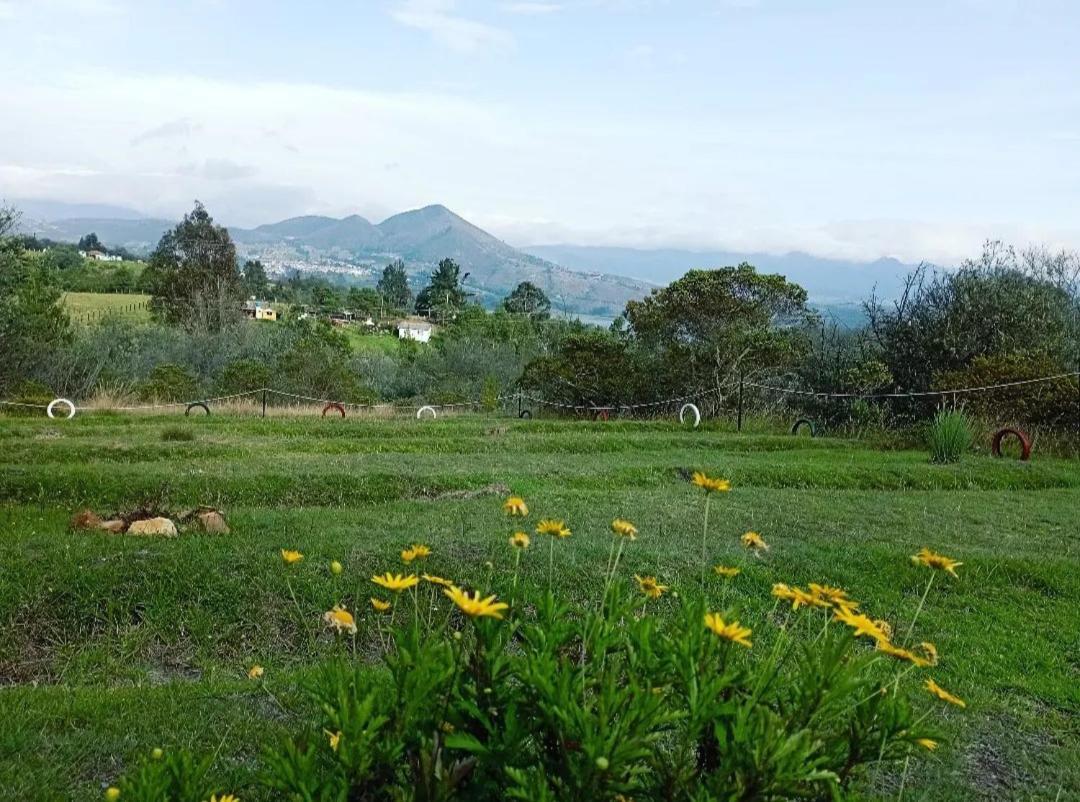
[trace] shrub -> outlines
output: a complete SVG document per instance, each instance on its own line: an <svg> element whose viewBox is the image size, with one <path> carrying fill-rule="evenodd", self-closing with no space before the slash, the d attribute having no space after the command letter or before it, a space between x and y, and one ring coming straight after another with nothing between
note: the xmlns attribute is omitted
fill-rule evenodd
<svg viewBox="0 0 1080 802"><path fill-rule="evenodd" d="M140 387L140 395L143 400L152 401L163 401L170 402L195 400L198 390L196 377L186 369L178 365L170 363L163 363L154 367L148 378Z"/></svg>
<svg viewBox="0 0 1080 802"><path fill-rule="evenodd" d="M41 382L27 379L20 382L15 388L9 400L13 404L0 406L0 411L12 416L27 417L39 417L44 415L44 410L39 408L46 406L56 397L49 387Z"/></svg>
<svg viewBox="0 0 1080 802"><path fill-rule="evenodd" d="M227 364L219 377L215 386L217 395L229 395L247 392L271 386L271 371L267 365L252 359L239 359Z"/></svg>
<svg viewBox="0 0 1080 802"><path fill-rule="evenodd" d="M941 409L935 416L929 427L929 443L932 461L936 463L950 463L959 461L962 456L972 445L973 437L971 426L967 417L962 411Z"/></svg>

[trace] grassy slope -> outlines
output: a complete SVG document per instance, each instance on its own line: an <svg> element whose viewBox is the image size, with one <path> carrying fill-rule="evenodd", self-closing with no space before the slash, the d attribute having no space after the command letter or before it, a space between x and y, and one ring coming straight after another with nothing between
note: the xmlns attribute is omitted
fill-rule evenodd
<svg viewBox="0 0 1080 802"><path fill-rule="evenodd" d="M849 588L877 614L902 623L916 607L927 574L910 566L906 556L926 544L964 561L960 580L934 584L917 634L935 640L945 659L933 676L970 702L966 713L944 712L944 727L953 740L912 772L907 799L1066 798L1080 790L1080 736L1077 731L1078 569L1076 520L1080 517L1080 473L1075 462L1040 459L1028 465L976 457L956 466L931 466L921 452L873 452L848 441L679 431L666 425L526 422L474 418L440 421L241 420L222 417L184 421L196 435L194 443L162 443L161 431L177 419L101 417L64 424L0 420L0 520L6 558L0 562L0 680L13 686L0 693L0 784L29 799L93 799L127 761L154 745L186 745L219 752L219 773L233 778L245 801L261 797L245 786L260 748L290 720L275 701L242 678L248 664L262 662L286 710L296 710L294 683L314 661L283 580L277 548L295 545L307 555L294 587L301 607L312 620L338 598L366 600L370 573L397 567L396 550L417 539L434 545L436 573L482 582L486 559L508 571L507 528L494 495L460 500L439 495L502 482L527 496L535 513L564 515L577 534L558 549L560 592L590 600L607 556L607 522L616 514L633 518L643 533L624 558L626 573L656 573L675 588L698 581L701 501L676 471L699 466L732 478L737 489L714 504L710 559L745 566L735 583L743 620L763 632L772 582L826 581ZM212 503L225 507L235 532L226 538L190 534L169 542L66 532L67 515L78 504L105 510L160 495L176 506ZM759 530L774 547L764 562L747 559L736 539L747 528ZM525 565L537 582L545 582L546 559L534 552ZM336 588L323 567L334 557L345 563L346 573Z"/></svg>
<svg viewBox="0 0 1080 802"><path fill-rule="evenodd" d="M110 313L117 314L136 321L148 321L150 317L148 302L151 296L140 294L67 292L63 294L62 302L74 319L80 322L99 320L103 316ZM131 309L133 305L138 308Z"/></svg>

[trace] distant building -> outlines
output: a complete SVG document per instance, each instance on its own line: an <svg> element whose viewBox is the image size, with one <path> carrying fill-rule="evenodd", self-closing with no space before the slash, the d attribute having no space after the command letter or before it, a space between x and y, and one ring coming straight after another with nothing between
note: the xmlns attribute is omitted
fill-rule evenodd
<svg viewBox="0 0 1080 802"><path fill-rule="evenodd" d="M265 302L253 299L250 299L244 303L242 311L246 317L255 320L277 321L277 312Z"/></svg>
<svg viewBox="0 0 1080 802"><path fill-rule="evenodd" d="M425 343L429 341L434 331L434 326L426 321L414 319L405 319L398 322L397 327L397 331L399 339L408 339L418 342Z"/></svg>
<svg viewBox="0 0 1080 802"><path fill-rule="evenodd" d="M80 255L90 260L111 262L118 261L122 261L122 257L118 255L111 255L99 250L92 250L90 251L79 251Z"/></svg>

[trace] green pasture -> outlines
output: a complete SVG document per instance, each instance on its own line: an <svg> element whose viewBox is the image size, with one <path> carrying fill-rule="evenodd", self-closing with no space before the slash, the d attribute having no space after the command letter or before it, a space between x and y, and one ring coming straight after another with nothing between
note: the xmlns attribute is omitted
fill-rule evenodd
<svg viewBox="0 0 1080 802"><path fill-rule="evenodd" d="M733 491L713 497L707 562L740 566L744 572L726 585L713 576L708 592L764 638L776 622L771 584L821 582L845 587L875 615L906 628L924 590L929 570L911 565L908 557L924 545L962 561L958 580L938 576L918 621L916 637L935 642L943 660L927 674L968 701L967 709L934 710L946 740L907 772L903 800L1066 800L1080 796L1080 462L1039 456L1029 463L973 455L954 465L932 465L924 451L876 450L856 441L683 429L672 423L551 421L469 416L436 420L86 415L67 421L0 417L0 782L4 799L95 800L139 756L156 747L186 747L215 756L215 770L245 802L269 799L254 781L262 748L304 721L303 680L336 643L304 626L338 601L365 614L372 573L402 569L398 551L416 541L433 547L427 570L484 588L505 588L514 567L507 538L514 529L499 508L507 489L527 498L531 517L563 517L575 535L555 545L555 591L583 605L595 603L608 558L612 517L630 518L641 532L623 554L620 575L653 574L676 590L696 591L701 577L702 494L685 479L696 468L732 479ZM144 504L157 504L176 512L202 504L224 509L231 535L189 533L167 540L68 531L71 512L87 506L104 515ZM547 543L537 538L522 562L523 582L547 585ZM898 778L883 772L862 789L868 799L897 799ZM739 536L752 528L772 546L760 560L740 546ZM299 548L305 560L286 574L279 549ZM254 662L266 667L265 687L245 677ZM655 609L662 616L680 602L670 594ZM344 563L340 578L326 570L331 559Z"/></svg>
<svg viewBox="0 0 1080 802"><path fill-rule="evenodd" d="M81 323L95 323L107 315L117 315L134 321L143 322L150 320L149 301L151 296L142 294L74 292L64 292L62 298L62 303L74 321Z"/></svg>

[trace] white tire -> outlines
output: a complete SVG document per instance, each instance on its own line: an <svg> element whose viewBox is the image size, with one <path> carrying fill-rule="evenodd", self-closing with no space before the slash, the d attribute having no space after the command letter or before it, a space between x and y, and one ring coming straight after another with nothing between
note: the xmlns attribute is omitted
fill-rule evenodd
<svg viewBox="0 0 1080 802"><path fill-rule="evenodd" d="M679 413L679 420L680 424L685 423L685 417L688 410L692 412L694 416L693 428L697 428L700 424L701 420L701 414L697 406L691 403L687 403L682 406Z"/></svg>
<svg viewBox="0 0 1080 802"><path fill-rule="evenodd" d="M70 419L74 417L76 413L76 408L72 401L64 398L56 398L48 404L46 411L49 418L55 418L54 411L58 405L66 405L68 409L66 419Z"/></svg>
<svg viewBox="0 0 1080 802"><path fill-rule="evenodd" d="M431 412L431 418L433 419L437 418L437 413L434 407L426 405L421 407L417 410L416 417L418 420L421 419L423 414L425 410Z"/></svg>

